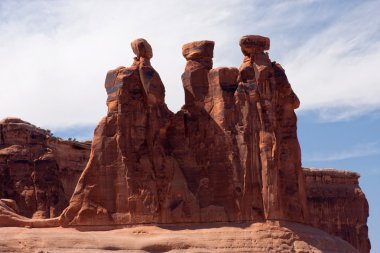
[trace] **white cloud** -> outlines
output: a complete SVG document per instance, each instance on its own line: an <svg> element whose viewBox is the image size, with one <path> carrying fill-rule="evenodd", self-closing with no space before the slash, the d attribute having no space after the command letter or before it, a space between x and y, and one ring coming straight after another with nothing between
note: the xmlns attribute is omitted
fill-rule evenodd
<svg viewBox="0 0 380 253"><path fill-rule="evenodd" d="M339 18L318 33L286 57L286 71L296 91L301 94L303 110L313 110L322 108L325 113L321 114L325 119L334 120L345 119L374 110L380 106L380 72L377 68L380 64L380 19L376 18L380 3L375 1L368 1L363 4L359 5L347 12L342 11Z"/></svg>
<svg viewBox="0 0 380 253"><path fill-rule="evenodd" d="M331 104L324 106L317 106L309 108L305 110L302 110L297 113L299 115L317 115L316 122L323 123L329 123L355 120L360 117L364 115L369 116L373 119L380 117L380 112L376 106L377 105L367 105L363 106L363 104L353 105L337 105Z"/></svg>
<svg viewBox="0 0 380 253"><path fill-rule="evenodd" d="M11 114L41 125L60 126L80 123L84 124L97 122L105 113L105 94L103 83L107 70L123 65L131 64L133 57L129 44L135 38L144 37L153 45L154 53L152 64L157 69L166 85L169 106L174 110L178 110L183 102L183 94L180 76L183 70L185 62L181 54L181 47L185 42L202 39L212 39L223 43L231 27L220 27L230 18L235 7L226 2L221 2L217 5L200 2L187 2L169 1L158 5L156 1L139 2L135 1L115 1L111 3L107 1L65 1L66 5L43 1L37 2L25 2L22 6L9 1L3 14L8 20L0 25L0 33L5 35L0 39L0 66L2 70L0 75L1 95L0 100L1 118ZM45 25L48 21L52 25Z"/></svg>
<svg viewBox="0 0 380 253"><path fill-rule="evenodd" d="M214 66L238 66L243 58L237 43L241 35L248 34L261 34L271 37L272 46L271 53L272 60L282 61L290 80L301 99L304 109L329 108L339 105L351 111L353 105L360 107L378 107L380 103L380 85L375 85L380 76L376 68L380 60L379 21L370 16L380 7L375 1L361 4L355 9L349 10L355 3L344 3L345 9L340 5L331 5L318 1L290 1L285 4L281 1L269 4L265 1L116 1L1 1L0 6L0 70L0 117L17 116L40 126L54 128L80 124L96 124L106 111L103 83L107 70L123 65L130 65L133 57L129 44L135 38L144 37L152 44L154 53L152 64L160 74L166 88L166 101L174 112L183 104L183 91L180 76L186 63L181 54L181 45L192 40L210 39L216 41Z"/></svg>
<svg viewBox="0 0 380 253"><path fill-rule="evenodd" d="M343 160L353 158L363 157L380 154L380 143L378 142L370 142L372 143L368 143L358 144L343 150L337 152L321 153L304 154L303 159L304 160L309 162L322 161L332 161Z"/></svg>

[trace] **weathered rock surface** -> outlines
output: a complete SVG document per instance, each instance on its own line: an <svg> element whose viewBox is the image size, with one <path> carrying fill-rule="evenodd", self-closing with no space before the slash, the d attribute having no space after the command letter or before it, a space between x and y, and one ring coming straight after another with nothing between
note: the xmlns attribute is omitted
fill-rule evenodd
<svg viewBox="0 0 380 253"><path fill-rule="evenodd" d="M32 229L22 228L0 228L0 253L52 252L71 253L81 252L96 253L113 251L118 252L244 252L265 253L270 252L293 253L343 253L357 253L355 249L345 241L312 227L288 222L279 223L275 222L269 223L238 224L234 223L215 225L187 225L137 226L126 228L109 230L109 227L99 227L95 228L83 227L75 229L71 228L36 228Z"/></svg>
<svg viewBox="0 0 380 253"><path fill-rule="evenodd" d="M67 142L48 137L48 133L20 120L9 119L0 124L0 189L4 200L0 201L0 225L41 227L90 225L95 229L97 225L116 226L121 225L154 224L162 227L171 225L178 228L195 223L191 228L217 222L227 222L234 225L234 237L225 236L228 245L206 242L205 247L187 239L200 232L168 233L164 240L136 242L132 248L121 242L109 246L99 243L100 249L114 248L142 250L187 248L224 251L275 252L355 252L354 249L335 237L327 235L316 229L291 222L310 224L349 242L361 252L369 252L370 247L367 228L368 204L358 185L358 177L355 173L301 169L301 154L297 136L297 119L294 111L300 104L289 83L281 65L270 60L267 51L270 45L269 38L255 35L241 37L240 44L244 57L241 67L213 67L214 41L198 41L185 44L182 49L186 64L182 79L185 95L185 104L178 113L172 113L165 104L165 89L158 74L150 63L153 53L151 46L144 38L133 41L131 47L136 56L131 67L120 67L107 73L105 85L108 96L107 100L108 112L95 129L89 160L77 184L75 180L83 168L88 156L87 144ZM237 240L236 222L255 224L242 230L250 235L241 241ZM56 217L73 191L69 204L58 219L39 220L22 217L45 218ZM213 228L203 232L212 239ZM277 221L277 226L267 221ZM220 236L222 229L214 237Z"/></svg>
<svg viewBox="0 0 380 253"><path fill-rule="evenodd" d="M148 43L141 38L131 43L137 57L130 68L121 67L108 73L106 80L108 114L99 124L95 131L90 158L86 168L81 176L69 206L62 215L62 222L69 225L78 224L122 224L178 222L195 221L190 218L176 220L176 215L169 214L183 201L178 196L187 196L185 203L191 207L195 204L195 199L187 188L185 179L175 160L169 153L167 148L166 131L172 114L164 102L164 87L158 74L150 64L151 49ZM198 213L190 208L189 213L194 215Z"/></svg>
<svg viewBox="0 0 380 253"><path fill-rule="evenodd" d="M296 131L296 117L294 111L300 104L293 92L283 70L279 64L272 62L264 51L269 49L269 39L258 36L244 36L240 43L245 56L244 61L239 70L235 68L212 68L214 41L197 41L183 45L183 55L187 61L182 80L185 91L185 106L175 115L166 108L164 96L165 90L158 74L150 64L150 59L153 55L150 45L143 39L138 39L130 44L136 56L131 67L120 67L107 73L106 82L108 113L95 130L91 156L68 207L62 215L62 222L67 225L94 224L175 223L184 222L255 221L273 219L303 222L307 220L306 198L301 167L300 152Z"/></svg>
<svg viewBox="0 0 380 253"><path fill-rule="evenodd" d="M358 185L358 176L356 173L345 171L313 169L304 169L308 203L308 208L310 215L310 223L314 226L324 230L329 233L340 237L354 245L361 252L369 252L370 246L368 239L368 229L366 225L368 214L368 206L364 195ZM47 136L46 139L47 146L54 151L55 158L64 170L56 168L55 173L62 183L65 195L69 195L73 192L76 182L75 177L78 178L85 165L78 160L78 151L87 161L88 152L82 152L88 148L88 144L64 141ZM0 218L2 226L33 226L38 227L35 222L16 213L21 213L15 200L5 199L0 200ZM30 140L32 135L36 135L35 131L39 131L46 135L45 131L18 119L6 119L2 123L19 122L15 125L11 125L12 129L26 128L32 130L23 137ZM13 158L20 157L25 153L24 149L11 149L2 147L1 152L2 156L10 150L13 150ZM8 140L5 146L12 147L11 143L19 143L18 139L11 136L20 136L19 134L11 135L7 129ZM235 71L228 68L218 68L212 71L224 71L227 73ZM52 221L49 226L57 225L58 221ZM4 174L2 174L1 181L6 182L8 178L3 178ZM42 227L47 225L41 221L40 223Z"/></svg>
<svg viewBox="0 0 380 253"><path fill-rule="evenodd" d="M306 183L307 197L310 216L310 222L312 226L319 228L333 235L338 236L347 241L362 253L366 253L370 252L370 243L368 237L367 219L369 215L369 210L367 201L364 194L359 186L359 176L357 173L348 171L340 171L332 169L304 169Z"/></svg>
<svg viewBox="0 0 380 253"><path fill-rule="evenodd" d="M14 118L8 118L0 121L0 198L9 199L14 200L15 212L26 217L33 218L51 218L59 216L64 208L66 207L75 187L77 180L82 172L88 158L89 150L90 145L83 143L79 143L64 141L50 136L49 132L39 128L27 122Z"/></svg>
<svg viewBox="0 0 380 253"><path fill-rule="evenodd" d="M54 218L44 219L31 219L21 215L17 214L17 206L15 200L5 199L0 199L0 227L27 227L31 228L32 227L36 228L43 227L43 228L50 227L56 227L60 225L59 219L58 217Z"/></svg>

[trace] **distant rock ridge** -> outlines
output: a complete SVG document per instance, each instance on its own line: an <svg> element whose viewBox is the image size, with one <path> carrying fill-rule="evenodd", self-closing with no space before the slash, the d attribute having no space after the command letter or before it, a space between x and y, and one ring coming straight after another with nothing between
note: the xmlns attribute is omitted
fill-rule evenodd
<svg viewBox="0 0 380 253"><path fill-rule="evenodd" d="M33 218L51 218L59 216L60 214L67 205L76 185L76 183L88 159L90 148L89 143L80 143L69 141L65 141L51 136L49 131L39 128L29 123L17 118L7 118L0 121L0 198L14 200L17 213L26 217Z"/></svg>
<svg viewBox="0 0 380 253"><path fill-rule="evenodd" d="M349 242L361 252L370 252L367 224L368 204L358 184L358 174L346 171L301 169L301 153L297 135L297 119L294 112L301 104L291 87L281 65L270 60L267 52L271 46L269 38L256 35L242 36L239 44L244 57L240 67L213 67L213 53L215 42L206 40L187 43L182 48L182 53L187 62L182 78L186 102L178 113L170 112L165 103L165 89L159 75L150 63L153 53L152 48L146 40L138 39L130 43L135 56L131 67L119 67L108 72L105 83L108 112L95 129L90 155L87 144L68 142L49 137L47 132L21 120L7 119L0 123L0 172L9 170L9 154L26 154L37 152L30 160L33 168L40 172L43 165L50 178L41 180L50 183L41 186L32 181L31 196L37 192L44 196L40 206L19 211L11 207L23 205L19 198L2 194L0 198L15 199L15 204L10 200L0 201L0 225L63 226L147 224L172 224L187 223L287 221L308 224L340 237ZM10 215L12 211L32 218L54 218L34 225L33 221L14 214ZM25 136L12 133L11 128L21 126L27 132ZM59 205L52 205L52 193L60 199ZM74 193L60 216L56 218L61 210L66 206L67 196ZM6 141L7 134L15 139L12 145ZM12 179L2 180L0 176L0 188ZM83 170L77 183L76 179Z"/></svg>
<svg viewBox="0 0 380 253"><path fill-rule="evenodd" d="M359 174L351 171L330 169L304 169L308 207L310 215L309 223L313 226L321 229L333 235L336 235L349 242L361 252L370 252L371 245L368 236L368 230L367 221L369 210L368 203L363 192L359 186L358 180L360 176Z"/></svg>

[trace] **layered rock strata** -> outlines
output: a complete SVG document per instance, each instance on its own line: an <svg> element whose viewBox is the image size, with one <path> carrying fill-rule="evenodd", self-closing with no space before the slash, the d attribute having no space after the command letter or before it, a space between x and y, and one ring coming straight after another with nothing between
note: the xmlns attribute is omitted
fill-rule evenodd
<svg viewBox="0 0 380 253"><path fill-rule="evenodd" d="M369 213L368 204L364 194L359 186L359 176L357 173L348 171L340 171L332 169L304 169L306 184L308 207L310 215L309 223L313 226L319 228L333 235L338 236L347 241L362 253L369 253L371 248L368 236L367 220Z"/></svg>
<svg viewBox="0 0 380 253"><path fill-rule="evenodd" d="M26 217L33 218L51 218L59 216L66 206L74 190L77 181L87 161L90 146L88 144L65 141L52 137L48 131L39 128L27 122L14 118L8 118L0 121L0 198L14 200L14 208L17 213Z"/></svg>

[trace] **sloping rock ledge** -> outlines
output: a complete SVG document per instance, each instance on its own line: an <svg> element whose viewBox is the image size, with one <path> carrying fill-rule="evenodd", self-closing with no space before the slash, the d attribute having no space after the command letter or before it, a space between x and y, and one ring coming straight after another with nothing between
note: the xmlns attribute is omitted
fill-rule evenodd
<svg viewBox="0 0 380 253"><path fill-rule="evenodd" d="M6 253L39 252L57 252L61 253L86 252L94 253L115 251L122 252L128 251L137 252L260 252L264 253L271 252L313 253L326 252L332 253L351 252L357 252L351 245L339 238L335 237L315 228L296 223L284 222L273 222L269 221L264 223L245 224L239 223L202 224L182 225L141 226L113 229L116 227L93 227L89 228L84 226L73 228L37 228L33 229L12 227L0 229L0 252Z"/></svg>

